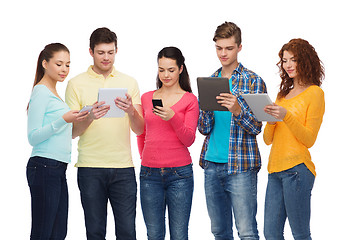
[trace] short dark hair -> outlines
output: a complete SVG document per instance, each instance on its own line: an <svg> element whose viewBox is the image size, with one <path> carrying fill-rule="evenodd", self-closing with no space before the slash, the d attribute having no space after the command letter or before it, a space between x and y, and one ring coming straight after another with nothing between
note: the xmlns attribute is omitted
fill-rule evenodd
<svg viewBox="0 0 345 240"><path fill-rule="evenodd" d="M185 59L182 53L179 48L173 47L165 47L159 52L157 57L157 61L163 57L175 60L177 65L180 70L183 65L183 69L179 77L179 84L181 88L185 91L190 92L192 92L189 75L185 63ZM157 74L156 85L157 89L158 89L162 87L162 83Z"/></svg>
<svg viewBox="0 0 345 240"><path fill-rule="evenodd" d="M115 46L116 49L117 47L117 38L116 34L107 28L106 27L102 27L95 30L93 32L90 37L90 48L93 52L94 50L95 45L102 43L110 43L114 42Z"/></svg>
<svg viewBox="0 0 345 240"><path fill-rule="evenodd" d="M236 44L237 44L239 47L242 41L241 36L241 30L235 23L231 22L226 22L218 26L215 32L213 40L215 42L220 39L229 38L233 36L234 36Z"/></svg>

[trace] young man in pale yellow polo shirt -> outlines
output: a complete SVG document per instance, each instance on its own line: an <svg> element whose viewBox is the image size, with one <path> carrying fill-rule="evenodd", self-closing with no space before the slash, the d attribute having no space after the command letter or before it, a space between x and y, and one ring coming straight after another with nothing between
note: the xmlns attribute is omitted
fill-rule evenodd
<svg viewBox="0 0 345 240"><path fill-rule="evenodd" d="M79 110L86 105L93 105L93 108L85 121L73 125L73 138L79 136L78 149L79 154L77 163L78 171L78 184L81 195L81 200L84 211L87 239L106 239L107 204L109 200L113 210L115 221L115 233L117 239L136 239L135 223L137 186L131 154L130 139L130 128L135 134L140 135L144 129L139 89L136 80L116 70L113 65L117 51L117 38L115 33L106 28L98 28L90 36L90 53L93 58L94 65L90 66L87 71L70 80L66 90L66 102L70 108ZM96 102L99 88L127 88L128 93L126 98L117 98L114 103L126 112L125 117L119 118L101 118L109 111L109 106L102 106L104 102Z"/></svg>

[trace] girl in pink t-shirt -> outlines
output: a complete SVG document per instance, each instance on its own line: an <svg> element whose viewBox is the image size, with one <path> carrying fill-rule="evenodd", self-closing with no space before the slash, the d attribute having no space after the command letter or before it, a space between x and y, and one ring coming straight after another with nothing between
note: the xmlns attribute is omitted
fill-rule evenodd
<svg viewBox="0 0 345 240"><path fill-rule="evenodd" d="M157 90L145 93L142 97L142 102L143 114L145 122L145 130L143 134L138 137L138 146L142 161L141 165L140 180L140 191L141 205L149 239L163 239L165 235L165 211L167 206L168 210L169 227L171 239L188 239L188 225L191 208L194 184L193 179L192 160L188 148L194 142L199 110L197 98L192 93L188 72L184 62L184 58L180 50L175 47L166 47L161 50L158 55L158 65ZM152 99L160 99L162 102L162 106L153 107Z"/></svg>

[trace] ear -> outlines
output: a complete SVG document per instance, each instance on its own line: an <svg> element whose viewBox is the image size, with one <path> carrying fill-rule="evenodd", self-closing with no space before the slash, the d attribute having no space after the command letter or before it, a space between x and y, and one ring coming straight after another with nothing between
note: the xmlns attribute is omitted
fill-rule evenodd
<svg viewBox="0 0 345 240"><path fill-rule="evenodd" d="M92 57L94 57L94 54L92 49L90 48L89 47L89 52Z"/></svg>
<svg viewBox="0 0 345 240"><path fill-rule="evenodd" d="M42 62L42 66L46 71L47 67L47 62L48 61L44 60Z"/></svg>
<svg viewBox="0 0 345 240"><path fill-rule="evenodd" d="M242 49L242 44L240 44L238 48L238 52L240 52Z"/></svg>
<svg viewBox="0 0 345 240"><path fill-rule="evenodd" d="M181 74L183 70L183 65L181 65L179 72L179 74Z"/></svg>

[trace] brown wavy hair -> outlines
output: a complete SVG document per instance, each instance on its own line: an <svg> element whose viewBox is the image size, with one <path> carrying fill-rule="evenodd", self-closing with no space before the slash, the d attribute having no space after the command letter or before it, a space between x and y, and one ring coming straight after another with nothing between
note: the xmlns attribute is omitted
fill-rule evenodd
<svg viewBox="0 0 345 240"><path fill-rule="evenodd" d="M280 90L278 94L278 98L285 97L290 91L293 87L293 79L289 77L287 73L283 68L283 57L284 51L287 51L294 55L297 65L296 70L299 78L300 84L306 86L310 85L314 85L321 86L323 80L325 75L324 70L323 64L319 58L317 53L312 45L307 41L299 38L297 39L291 39L288 43L284 44L279 53L280 60L277 64L282 81L280 85Z"/></svg>

